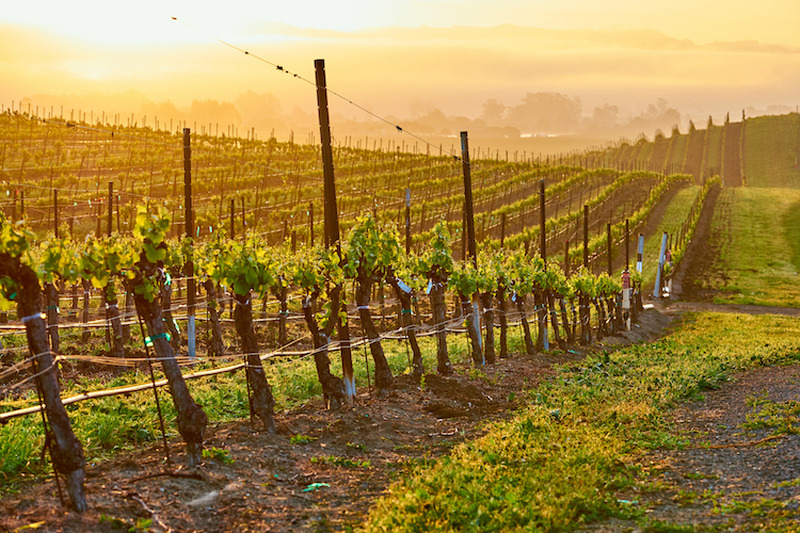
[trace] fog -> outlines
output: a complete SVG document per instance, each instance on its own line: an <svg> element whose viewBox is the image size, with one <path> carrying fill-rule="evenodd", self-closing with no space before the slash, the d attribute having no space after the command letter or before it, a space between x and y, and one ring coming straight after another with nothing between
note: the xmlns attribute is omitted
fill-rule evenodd
<svg viewBox="0 0 800 533"><path fill-rule="evenodd" d="M325 58L334 136L341 142L350 137L395 138L398 134L394 125L439 144L465 130L475 137L500 140L561 139L566 145L599 143L678 129L685 132L691 119L700 126L711 116L718 124L728 112L737 121L743 109L749 115L794 111L800 100L800 48L752 41L699 43L650 30L601 31L552 30L506 25L490 28L385 28L348 32L309 30L275 24L254 26L246 41L247 55L211 39L185 44L99 46L22 27L1 27L0 72L7 81L0 90L0 102L5 107L22 101L40 109L40 114L102 116L108 121L153 125L186 120L190 128L223 133L254 131L261 139L273 134L280 139L311 139L317 130L313 59Z"/></svg>

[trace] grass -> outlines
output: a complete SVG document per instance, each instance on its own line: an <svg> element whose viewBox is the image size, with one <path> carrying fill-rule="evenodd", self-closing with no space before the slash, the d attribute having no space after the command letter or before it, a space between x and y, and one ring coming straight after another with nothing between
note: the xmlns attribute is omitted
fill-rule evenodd
<svg viewBox="0 0 800 533"><path fill-rule="evenodd" d="M726 188L720 194L712 221L713 232L718 234L721 247L718 263L713 270L724 272L726 279L717 279L710 281L712 289L719 291L716 302L723 303L800 307L800 191L787 189L747 188Z"/></svg>
<svg viewBox="0 0 800 533"><path fill-rule="evenodd" d="M689 142L689 134L682 134L672 137L672 146L669 160L665 162L668 165L678 166L683 165L685 160Z"/></svg>
<svg viewBox="0 0 800 533"><path fill-rule="evenodd" d="M786 115L757 117L747 120L745 126L745 174L747 186L756 187L771 187L800 188L800 167L797 162L800 149L800 115L796 113Z"/></svg>
<svg viewBox="0 0 800 533"><path fill-rule="evenodd" d="M724 126L715 126L710 127L707 134L705 169L713 169L710 174L719 174L721 170L722 158L722 145ZM708 176L708 171L704 173Z"/></svg>
<svg viewBox="0 0 800 533"><path fill-rule="evenodd" d="M450 455L427 467L419 467L395 486L373 509L365 527L366 531L393 531L464 530L468 531L547 530L569 530L605 517L634 518L646 524L642 511L619 503L615 493L636 483L638 471L634 456L652 447L681 445L671 435L663 414L682 401L701 398L704 390L715 387L735 371L761 365L795 362L800 358L800 326L795 319L772 316L753 316L707 313L687 316L667 338L649 345L636 345L612 354L600 354L576 366L562 368L557 378L533 391L530 404L509 421L492 424L483 438L457 446Z"/></svg>
<svg viewBox="0 0 800 533"><path fill-rule="evenodd" d="M95 462L109 458L118 453L161 438L156 406L151 389L122 396L116 396L70 404L66 407L74 430L82 444L88 462ZM40 419L37 415L13 419L0 428L0 492L17 489L20 481L35 475L47 474L49 466L39 460L44 441ZM239 371L186 381L194 399L203 407L212 423L246 420L249 416L246 386L243 374ZM322 396L313 357L268 360L264 366L275 398L277 414ZM73 380L62 380L62 398L82 392L149 382L149 374L136 371L125 371L110 379L106 376L78 376ZM384 340L383 344L390 367L395 375L410 371L405 342ZM471 360L465 335L451 334L448 338L449 355L456 368L471 368ZM354 370L357 387L363 390L367 385L367 358L370 372L375 372L371 357L360 348L353 351ZM167 390L162 387L159 396L169 438L177 436L176 412ZM436 362L434 337L420 337L419 341L426 370L435 371ZM0 402L0 409L8 411L36 404L36 394L32 391L16 400ZM509 349L511 353L521 353L522 343L519 328L511 327L509 331ZM225 358L219 361L202 361L191 369L198 370L239 362ZM341 376L341 362L337 353L330 353L331 371ZM156 371L156 379L162 378L161 372Z"/></svg>
<svg viewBox="0 0 800 533"><path fill-rule="evenodd" d="M645 245L643 257L643 282L645 287L653 287L654 283L663 232L674 235L678 233L682 225L687 219L698 195L702 187L694 185L679 189L668 205L663 217L655 231L650 235L645 235ZM635 261L631 265L635 269ZM637 244L633 243L634 251Z"/></svg>

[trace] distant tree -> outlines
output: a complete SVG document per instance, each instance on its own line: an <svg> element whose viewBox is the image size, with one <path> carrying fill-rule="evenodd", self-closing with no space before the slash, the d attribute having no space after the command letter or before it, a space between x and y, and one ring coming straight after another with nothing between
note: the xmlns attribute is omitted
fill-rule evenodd
<svg viewBox="0 0 800 533"><path fill-rule="evenodd" d="M504 125L507 111L507 107L503 104L494 99L488 99L483 105L483 109L481 117L486 123L487 125L492 126Z"/></svg>
<svg viewBox="0 0 800 533"><path fill-rule="evenodd" d="M591 117L588 121L588 127L592 130L605 130L614 128L618 125L619 107L615 105L605 104L594 109Z"/></svg>
<svg viewBox="0 0 800 533"><path fill-rule="evenodd" d="M241 126L241 117L237 109L232 103L226 102L220 102L216 100L203 100L205 101L193 100L191 107L191 117L200 124L217 123L225 126L230 125Z"/></svg>
<svg viewBox="0 0 800 533"><path fill-rule="evenodd" d="M247 90L237 96L234 102L235 107L242 118L242 127L247 128L254 127L257 129L268 130L276 127L280 130L286 129L286 125L282 118L282 112L281 105L277 97L270 93L258 94L251 90Z"/></svg>
<svg viewBox="0 0 800 533"><path fill-rule="evenodd" d="M571 98L565 94L541 92L539 93L527 93L522 103L508 110L508 121L523 132L530 133L567 133L577 130L581 120L582 105L580 99L576 97Z"/></svg>
<svg viewBox="0 0 800 533"><path fill-rule="evenodd" d="M689 123L689 131L690 133L694 133L696 131L696 127L692 120L690 120Z"/></svg>

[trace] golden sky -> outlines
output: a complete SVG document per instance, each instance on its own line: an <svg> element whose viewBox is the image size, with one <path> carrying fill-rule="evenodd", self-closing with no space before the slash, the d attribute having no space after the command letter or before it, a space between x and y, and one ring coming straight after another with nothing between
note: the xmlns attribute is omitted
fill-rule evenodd
<svg viewBox="0 0 800 533"><path fill-rule="evenodd" d="M227 0L222 2L151 0L124 3L95 0L25 0L6 3L0 11L0 103L38 95L97 95L98 110L108 105L100 95L117 95L131 91L154 102L169 101L182 108L204 98L232 102L245 91L274 94L286 114L295 107L309 111L315 103L312 88L213 40L223 39L313 80L313 59L326 58L329 86L380 114L406 116L435 109L475 118L488 98L514 106L529 92L557 92L581 98L584 114L607 102L632 115L661 98L696 120L728 111L738 115L743 107L796 106L800 101L800 0L612 0L378 1L374 0L300 1ZM331 103L344 114L348 105Z"/></svg>

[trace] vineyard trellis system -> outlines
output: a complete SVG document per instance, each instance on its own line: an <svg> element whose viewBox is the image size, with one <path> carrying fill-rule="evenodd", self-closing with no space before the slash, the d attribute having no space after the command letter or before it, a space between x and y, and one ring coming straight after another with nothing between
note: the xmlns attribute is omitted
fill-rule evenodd
<svg viewBox="0 0 800 533"><path fill-rule="evenodd" d="M209 232L191 231L192 238L177 239L175 212L186 216L178 195L177 140L173 134L142 129L57 124L6 112L0 116L3 145L0 168L8 189L0 232L0 282L6 310L16 303L21 326L4 326L4 338L25 327L31 356L3 367L0 379L13 382L6 390L35 386L42 396L40 405L0 413L0 422L43 411L54 470L65 477L73 507L82 511L83 450L71 430L64 404L169 385L190 466L200 462L207 414L193 399L185 381L223 372L245 371L251 413L269 431L275 431L274 400L262 364L275 357L313 357L324 396L331 407L352 400L354 393L331 371L329 353L363 347L371 352L376 389L389 388L393 379L380 343L401 338L410 347L409 366L417 376L425 372L416 339L429 334L437 339L437 371L453 372L447 349L447 333L467 333L476 366L508 357L507 328L520 326L527 354L548 350L551 340L562 348L619 331L623 323L621 286L607 274L592 275L590 257L601 257L605 238L601 222L608 215L619 241L626 219L637 229L668 188L685 180L682 176L545 166L539 163L471 162L478 217L482 242L474 261L455 260L460 227L456 168L449 159L338 149L339 168L351 168L341 182L351 207L342 224L348 234L339 251L312 244L314 206L320 211L321 188L316 155L301 145L199 136L191 168L198 185L188 197L197 209L197 228L208 225ZM60 399L57 375L58 362L85 359L59 349L59 329L80 328L87 335L98 325L107 331L108 355L92 361L128 365L160 363L165 379L117 390L100 390ZM179 356L187 340L176 326L196 312L209 331L208 358L224 355L243 360L217 369L183 375L181 367L202 360L194 355ZM554 253L546 263L537 252L563 239L576 239L580 220L584 220L584 266L567 278ZM265 322L278 325L278 349L263 354L254 327ZM230 215L230 231L223 227L221 211L232 190L252 207ZM243 351L226 355L220 328L232 320ZM426 198L407 210L419 214L418 232L412 236L402 195L417 191ZM304 246L297 250L295 216L306 211L310 222ZM305 322L309 335L289 340L285 326L290 319ZM693 231L700 209L694 209L675 243L682 247ZM130 329L139 323L146 358L131 357L130 347L137 337ZM115 174L122 184L120 192L100 195L100 182ZM333 331L358 326L361 338L333 341ZM99 291L101 318L90 321L91 289ZM62 298L72 299L73 321L64 321L58 314ZM195 284L206 293L173 297L173 292ZM78 321L78 286L84 292L84 312ZM387 311L397 317L397 328L386 327ZM404 175L395 165L402 159L413 168ZM266 187L278 177L289 187ZM494 319L501 335L495 354ZM411 253L405 254L406 238L416 242ZM498 238L496 219L508 222ZM642 279L634 275L634 287L639 295ZM545 210L556 212L566 209L545 222ZM543 221L539 228L527 226L538 217ZM386 198L379 214L376 198ZM292 224L281 228L274 217ZM391 169L387 174L374 174L378 168ZM91 179L82 176L94 164ZM397 228L410 232L402 240ZM259 304L263 318L253 317ZM545 244L535 250L536 236ZM698 200L701 206L710 181ZM67 231L58 221L70 220ZM260 224L273 229L260 233Z"/></svg>

